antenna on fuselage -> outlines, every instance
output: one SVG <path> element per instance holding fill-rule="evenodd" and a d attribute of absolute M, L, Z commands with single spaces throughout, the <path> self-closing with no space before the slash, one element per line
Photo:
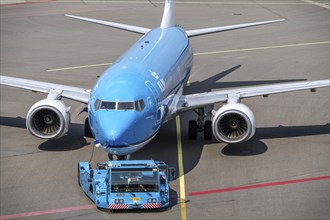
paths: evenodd
<path fill-rule="evenodd" d="M 175 24 L 175 4 L 174 0 L 165 0 L 165 4 L 164 9 L 162 20 L 160 27 L 161 29 L 170 28 L 168 27 L 173 27 Z"/>

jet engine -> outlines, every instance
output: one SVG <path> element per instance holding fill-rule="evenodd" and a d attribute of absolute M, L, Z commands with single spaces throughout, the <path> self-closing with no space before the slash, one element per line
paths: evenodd
<path fill-rule="evenodd" d="M 60 138 L 68 132 L 70 121 L 70 112 L 69 114 L 70 107 L 68 107 L 60 100 L 46 99 L 42 99 L 44 100 L 39 101 L 32 106 L 29 111 L 27 115 L 26 126 L 30 133 L 37 137 L 47 139 L 52 139 Z"/>
<path fill-rule="evenodd" d="M 221 142 L 230 143 L 234 143 L 243 142 L 248 140 L 254 135 L 255 131 L 255 118 L 253 113 L 250 108 L 243 104 L 239 103 L 230 103 L 223 106 L 219 109 L 213 113 L 212 124 L 213 133 L 216 139 Z"/>

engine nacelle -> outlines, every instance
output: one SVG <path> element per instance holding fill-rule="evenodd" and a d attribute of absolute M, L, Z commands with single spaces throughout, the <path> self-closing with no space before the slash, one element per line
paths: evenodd
<path fill-rule="evenodd" d="M 254 135 L 256 126 L 255 125 L 255 118 L 253 113 L 250 108 L 243 104 L 239 103 L 230 103 L 223 106 L 218 110 L 214 114 L 212 120 L 212 125 L 213 133 L 216 139 L 221 142 L 230 143 L 234 143 L 243 142 L 248 140 Z"/>
<path fill-rule="evenodd" d="M 44 100 L 39 101 L 32 106 L 27 114 L 26 126 L 30 133 L 37 137 L 47 139 L 52 139 L 60 138 L 68 132 L 70 121 L 70 114 L 69 112 L 70 108 L 65 105 L 62 101 L 58 100 L 46 99 L 42 99 Z"/>

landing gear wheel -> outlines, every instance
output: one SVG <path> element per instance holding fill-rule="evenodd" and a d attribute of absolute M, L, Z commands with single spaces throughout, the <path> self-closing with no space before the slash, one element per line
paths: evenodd
<path fill-rule="evenodd" d="M 207 140 L 211 140 L 212 138 L 213 133 L 212 130 L 212 121 L 210 120 L 206 120 L 208 121 L 205 121 L 204 125 L 204 129 L 203 131 L 204 135 L 204 139 Z"/>
<path fill-rule="evenodd" d="M 189 139 L 194 140 L 197 138 L 198 129 L 197 122 L 196 120 L 190 120 L 189 123 L 188 135 Z"/>
<path fill-rule="evenodd" d="M 77 174 L 78 184 L 81 188 L 80 177 L 80 171 L 79 162 L 77 168 Z"/>
<path fill-rule="evenodd" d="M 111 161 L 114 160 L 113 157 L 113 155 L 109 153 L 108 155 L 108 159 Z"/>
<path fill-rule="evenodd" d="M 94 138 L 93 137 L 93 133 L 92 135 L 91 128 L 90 127 L 88 118 L 85 119 L 84 135 L 86 137 Z"/>
<path fill-rule="evenodd" d="M 118 156 L 117 155 L 117 160 L 129 160 L 131 155 L 129 153 L 128 155 Z"/>

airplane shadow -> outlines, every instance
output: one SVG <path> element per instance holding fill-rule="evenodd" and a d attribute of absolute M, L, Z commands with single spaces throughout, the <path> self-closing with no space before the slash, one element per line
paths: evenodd
<path fill-rule="evenodd" d="M 261 128 L 256 128 L 256 132 L 254 137 L 247 141 L 242 143 L 230 144 L 223 144 L 224 146 L 219 153 L 227 156 L 236 156 L 240 157 L 244 156 L 254 156 L 259 155 L 264 153 L 268 150 L 268 146 L 262 141 L 264 140 L 278 138 L 282 138 L 301 137 L 321 135 L 330 134 L 330 124 L 326 124 L 324 125 L 316 125 L 294 126 L 290 126 L 284 127 L 284 126 Z M 188 140 L 187 128 L 185 130 L 183 127 L 187 127 L 187 123 L 182 123 L 181 128 L 184 133 L 182 135 L 184 163 L 185 164 L 184 168 L 186 173 L 190 172 L 198 163 L 200 159 L 204 145 L 207 144 L 220 144 L 213 136 L 213 140 L 205 141 L 202 134 L 198 136 L 197 140 Z"/>
<path fill-rule="evenodd" d="M 84 126 L 83 124 L 71 123 L 69 129 L 68 133 L 62 137 L 58 139 L 49 139 L 39 145 L 38 149 L 45 151 L 70 151 L 79 149 L 90 144 L 86 140 L 83 136 L 84 132 Z M 4 117 L 0 116 L 0 125 L 19 128 L 22 128 L 26 129 L 26 119 L 21 117 Z"/>
<path fill-rule="evenodd" d="M 292 126 L 284 127 L 284 126 L 261 128 L 257 128 L 255 136 L 250 140 L 246 142 L 242 143 L 233 144 L 229 144 L 222 149 L 222 154 L 230 156 L 251 156 L 261 154 L 267 151 L 267 147 L 261 140 L 277 138 L 301 137 L 306 136 L 312 136 L 317 135 L 330 134 L 330 124 L 326 124 L 324 125 L 318 125 L 296 126 Z"/>
<path fill-rule="evenodd" d="M 241 67 L 241 65 L 237 65 L 233 67 L 201 81 L 192 82 L 189 86 L 185 87 L 184 92 L 186 95 L 190 94 L 208 92 L 212 91 L 214 89 L 219 89 L 237 87 L 252 86 L 269 84 L 278 83 L 286 83 L 300 81 L 304 81 L 307 79 L 296 79 L 274 80 L 267 80 L 245 81 L 223 82 L 216 82 L 218 81 Z"/>
<path fill-rule="evenodd" d="M 283 126 L 264 128 L 257 128 L 254 137 L 248 141 L 243 143 L 231 144 L 225 145 L 219 153 L 228 156 L 255 156 L 265 153 L 268 149 L 268 147 L 262 140 L 274 138 L 281 138 L 307 136 L 329 134 L 330 130 L 329 124 L 324 125 L 296 126 L 283 127 Z M 132 155 L 131 159 L 150 159 L 161 160 L 174 167 L 178 170 L 178 159 L 177 140 L 176 125 L 175 119 L 164 124 L 159 133 L 155 138 L 155 139 L 142 149 Z M 205 144 L 214 144 L 218 143 L 215 139 L 207 141 L 204 140 L 203 135 L 199 134 L 197 140 L 188 140 L 188 124 L 190 119 L 196 119 L 196 114 L 190 111 L 180 115 L 181 125 L 181 137 L 183 152 L 184 168 L 185 174 L 190 172 L 198 164 Z M 184 89 L 184 94 L 189 94 L 212 91 L 214 89 L 244 86 L 252 86 L 276 83 L 284 83 L 288 82 L 301 81 L 306 79 L 271 80 L 252 81 L 230 82 L 217 82 L 217 81 L 238 69 L 242 65 L 237 65 L 202 81 L 193 82 Z M 206 111 L 215 108 L 211 105 L 206 107 Z"/>
<path fill-rule="evenodd" d="M 268 149 L 267 145 L 263 142 L 255 138 L 253 138 L 244 143 L 230 144 L 226 145 L 222 150 L 221 153 L 228 156 L 254 156 L 265 153 Z"/>
<path fill-rule="evenodd" d="M 219 143 L 215 138 L 205 141 L 202 134 L 198 135 L 197 140 L 188 140 L 188 122 L 192 117 L 190 112 L 184 114 L 180 117 L 181 121 L 181 136 L 183 156 L 185 175 L 191 171 L 196 167 L 200 160 L 204 146 L 205 145 L 220 144 L 224 145 L 218 153 L 220 158 L 220 154 L 228 156 L 235 156 L 239 157 L 254 156 L 262 154 L 268 150 L 268 146 L 262 140 L 277 138 L 302 137 L 329 134 L 330 132 L 330 124 L 321 125 L 289 126 L 285 127 L 283 126 L 259 128 L 256 128 L 255 136 L 248 141 L 242 143 L 232 144 L 226 144 Z M 154 140 L 142 149 L 133 154 L 131 158 L 133 160 L 151 159 L 163 161 L 169 165 L 175 167 L 177 171 L 177 176 L 179 175 L 178 170 L 178 157 L 177 136 L 175 119 L 165 124 L 157 135 Z"/>

